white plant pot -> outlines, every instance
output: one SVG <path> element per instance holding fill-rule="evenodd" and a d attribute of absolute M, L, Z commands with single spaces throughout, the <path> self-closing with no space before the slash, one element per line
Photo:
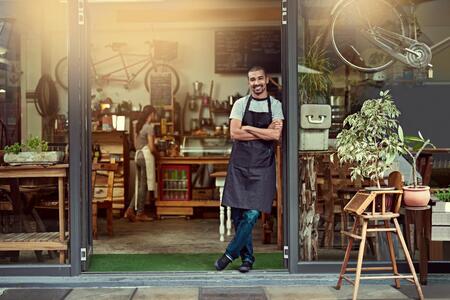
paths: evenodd
<path fill-rule="evenodd" d="M 18 154 L 10 153 L 6 153 L 4 156 L 4 162 L 13 165 L 36 164 L 55 164 L 62 161 L 64 157 L 64 152 L 60 151 L 49 151 L 45 152 L 19 152 Z"/>

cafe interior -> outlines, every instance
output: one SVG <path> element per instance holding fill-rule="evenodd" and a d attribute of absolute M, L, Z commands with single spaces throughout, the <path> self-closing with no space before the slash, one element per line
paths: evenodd
<path fill-rule="evenodd" d="M 131 270 L 126 266 L 122 269 L 100 269 L 108 258 L 111 264 L 120 255 L 201 254 L 212 255 L 206 270 L 212 269 L 215 256 L 221 254 L 233 236 L 230 208 L 219 205 L 233 142 L 230 138 L 229 115 L 235 101 L 249 93 L 247 71 L 253 65 L 264 65 L 269 76 L 268 91 L 274 97 L 284 102 L 281 57 L 282 50 L 280 1 L 202 1 L 161 0 L 157 1 L 88 1 L 89 23 L 87 67 L 90 87 L 90 111 L 88 126 L 90 153 L 89 170 L 82 170 L 90 181 L 90 193 L 81 199 L 90 206 L 86 222 L 93 231 L 92 270 Z M 62 264 L 68 262 L 67 246 L 70 241 L 69 214 L 70 209 L 68 172 L 70 165 L 69 79 L 67 2 L 57 0 L 39 0 L 30 5 L 28 1 L 0 1 L 0 264 Z M 358 33 L 352 28 L 339 34 L 330 34 L 329 16 L 337 1 L 299 1 L 298 101 L 302 111 L 308 111 L 308 105 L 322 105 L 329 123 L 326 127 L 303 126 L 303 113 L 299 124 L 299 187 L 302 200 L 313 196 L 315 214 L 313 251 L 305 249 L 306 242 L 299 246 L 301 260 L 309 261 L 342 261 L 348 241 L 341 231 L 353 223 L 343 208 L 358 190 L 371 182 L 350 180 L 351 165 L 340 164 L 336 156 L 336 138 L 344 127 L 344 118 L 360 110 L 365 100 L 379 97 L 380 91 L 390 90 L 401 114 L 398 120 L 407 134 L 414 135 L 419 131 L 434 144 L 418 157 L 417 167 L 423 185 L 431 186 L 432 195 L 450 193 L 450 150 L 448 114 L 448 95 L 450 78 L 449 47 L 440 47 L 433 55 L 431 68 L 424 71 L 396 60 L 382 71 L 366 72 L 353 68 L 354 62 L 345 63 L 333 43 L 335 38 L 355 40 Z M 283 269 L 284 227 L 282 177 L 282 143 L 276 143 L 277 188 L 271 213 L 261 215 L 253 234 L 255 253 L 268 256 L 271 261 L 261 269 Z M 156 115 L 152 122 L 156 155 L 152 169 L 145 172 L 155 183 L 153 191 L 147 191 L 144 212 L 148 219 L 144 221 L 126 219 L 125 213 L 138 192 L 139 177 L 136 165 L 136 128 L 147 104 L 156 108 Z M 416 1 L 414 13 L 419 24 L 421 38 L 431 45 L 448 38 L 450 23 L 444 12 L 450 10 L 446 0 Z M 449 261 L 450 234 L 445 229 L 435 234 L 428 245 L 429 260 Z M 366 260 L 386 260 L 389 254 L 383 247 L 386 240 L 375 234 L 369 240 Z M 425 250 L 418 250 L 419 229 L 413 225 L 410 229 L 410 251 L 417 261 Z M 389 60 L 385 52 L 375 52 L 369 47 L 367 58 Z M 302 229 L 309 219 L 300 212 L 298 227 Z M 401 1 L 400 9 L 410 9 L 409 1 Z M 357 256 L 357 247 L 351 251 L 351 260 Z"/>

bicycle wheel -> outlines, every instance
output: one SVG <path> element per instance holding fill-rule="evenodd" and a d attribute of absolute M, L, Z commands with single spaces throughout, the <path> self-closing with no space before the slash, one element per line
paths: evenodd
<path fill-rule="evenodd" d="M 55 75 L 56 81 L 63 89 L 68 90 L 68 59 L 67 57 L 63 57 L 63 58 L 59 60 L 55 68 Z"/>
<path fill-rule="evenodd" d="M 167 64 L 162 63 L 158 64 L 155 64 L 150 67 L 146 73 L 145 78 L 145 82 L 144 80 L 146 90 L 150 93 L 151 91 L 151 74 L 166 73 L 170 73 L 171 75 L 172 91 L 172 95 L 174 95 L 178 92 L 180 84 L 180 81 L 179 76 L 175 69 L 171 66 Z"/>
<path fill-rule="evenodd" d="M 387 52 L 379 48 L 368 36 L 371 36 L 371 31 L 375 28 L 381 28 L 405 36 L 405 31 L 403 21 L 401 15 L 398 11 L 392 4 L 385 0 L 348 0 L 340 3 L 333 13 L 331 31 L 332 44 L 337 54 L 342 61 L 349 66 L 360 71 L 372 73 L 384 70 L 392 64 L 394 60 Z M 389 46 L 395 47 L 393 44 Z"/>

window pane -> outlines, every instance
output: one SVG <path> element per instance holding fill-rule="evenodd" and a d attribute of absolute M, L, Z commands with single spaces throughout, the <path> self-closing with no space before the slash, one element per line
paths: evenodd
<path fill-rule="evenodd" d="M 450 53 L 449 32 L 450 25 L 446 13 L 450 7 L 448 1 L 423 1 L 412 8 L 409 1 L 401 1 L 400 5 L 394 6 L 391 1 L 378 0 L 328 1 L 300 1 L 298 14 L 299 26 L 298 40 L 299 46 L 299 101 L 301 105 L 300 140 L 301 187 L 299 231 L 301 260 L 342 261 L 348 240 L 340 230 L 350 230 L 354 220 L 342 210 L 358 189 L 374 183 L 369 180 L 351 180 L 351 169 L 356 164 L 340 164 L 336 152 L 336 139 L 343 128 L 343 122 L 346 116 L 359 112 L 368 99 L 380 98 L 380 91 L 388 90 L 401 114 L 397 119 L 406 135 L 418 135 L 418 131 L 435 145 L 437 150 L 425 150 L 418 160 L 417 167 L 420 182 L 434 189 L 449 187 L 450 161 L 448 133 L 450 127 L 447 116 L 450 106 L 448 101 L 450 68 L 447 57 Z M 431 239 L 441 241 L 432 241 L 428 250 L 432 260 L 448 260 L 448 242 L 450 226 L 443 219 L 445 214 L 433 208 Z M 386 234 L 372 233 L 367 240 L 364 260 L 389 260 Z M 412 159 L 407 155 L 397 155 L 390 168 L 385 170 L 382 183 L 386 184 L 390 171 L 401 170 L 405 185 L 413 183 Z M 418 232 L 417 217 L 410 219 L 412 225 L 406 230 L 405 211 L 402 207 L 399 222 L 415 260 L 420 260 L 419 242 L 427 237 L 414 240 L 414 232 Z M 398 259 L 405 259 L 398 238 L 394 237 L 395 254 Z M 355 242 L 350 259 L 356 259 L 359 242 Z M 321 114 L 330 120 L 330 127 L 320 123 Z M 321 104 L 327 108 L 310 108 L 309 104 Z M 449 191 L 440 191 L 439 197 L 445 198 Z M 364 136 L 371 135 L 370 129 Z"/>
<path fill-rule="evenodd" d="M 0 264 L 52 264 L 67 263 L 67 218 L 68 203 L 67 198 L 67 176 L 68 166 L 64 164 L 67 160 L 68 126 L 67 121 L 68 105 L 66 92 L 55 80 L 55 66 L 60 58 L 67 55 L 67 5 L 56 0 L 48 1 L 0 1 L 0 153 L 1 157 L 0 180 Z M 58 78 L 67 81 L 67 69 Z"/>

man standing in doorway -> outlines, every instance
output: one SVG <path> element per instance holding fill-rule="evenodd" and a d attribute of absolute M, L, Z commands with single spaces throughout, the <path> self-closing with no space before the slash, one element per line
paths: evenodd
<path fill-rule="evenodd" d="M 235 259 L 241 256 L 242 262 L 239 271 L 243 273 L 250 271 L 255 261 L 253 254 L 252 231 L 261 211 L 271 213 L 272 203 L 276 192 L 275 155 L 275 141 L 279 140 L 282 129 L 282 123 L 284 118 L 280 101 L 268 95 L 267 86 L 269 79 L 263 67 L 255 66 L 248 71 L 248 81 L 251 94 L 239 99 L 234 104 L 230 116 L 230 134 L 233 141 L 233 145 L 226 178 L 222 201 L 222 205 L 231 207 L 233 224 L 235 229 L 235 236 L 227 247 L 225 252 L 215 263 L 215 268 L 219 271 L 223 270 Z"/>

